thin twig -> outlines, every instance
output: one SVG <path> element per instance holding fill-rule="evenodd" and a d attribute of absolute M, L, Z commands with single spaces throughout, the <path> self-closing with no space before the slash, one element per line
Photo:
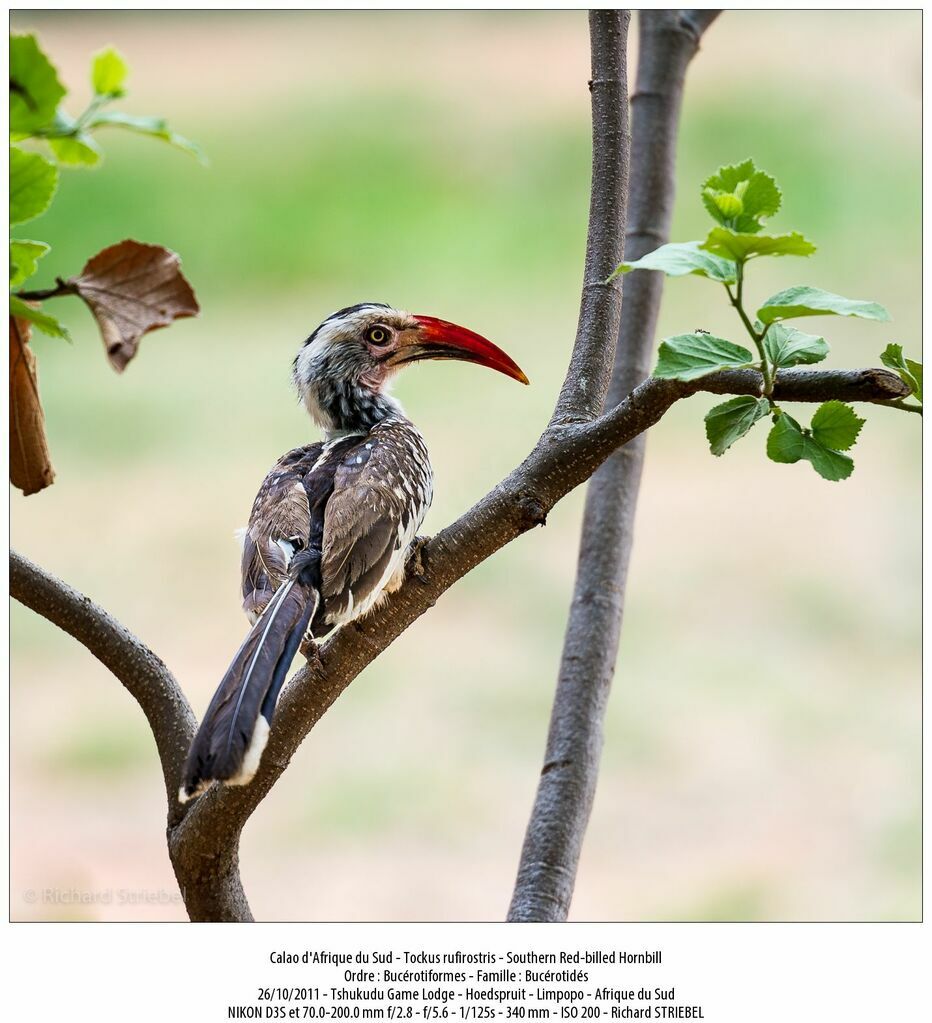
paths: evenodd
<path fill-rule="evenodd" d="M 898 409 L 903 411 L 917 414 L 922 416 L 923 412 L 923 406 L 919 404 L 915 404 L 907 403 L 902 400 L 886 400 L 874 402 L 876 404 L 883 405 L 889 407 Z"/>
<path fill-rule="evenodd" d="M 78 294 L 76 286 L 60 278 L 56 278 L 56 285 L 54 288 L 34 290 L 32 291 L 24 290 L 13 293 L 19 298 L 25 301 L 43 301 L 48 299 L 65 295 L 74 295 Z"/>

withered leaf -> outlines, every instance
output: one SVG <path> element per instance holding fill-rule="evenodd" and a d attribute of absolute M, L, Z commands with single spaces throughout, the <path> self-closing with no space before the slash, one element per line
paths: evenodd
<path fill-rule="evenodd" d="M 178 255 L 164 247 L 126 240 L 103 250 L 89 260 L 80 274 L 67 282 L 68 287 L 86 302 L 97 322 L 111 365 L 120 373 L 135 355 L 141 337 L 151 331 L 170 325 L 175 319 L 198 315 L 199 306 L 191 286 L 182 274 Z"/>
<path fill-rule="evenodd" d="M 44 414 L 39 397 L 35 356 L 28 344 L 31 334 L 31 323 L 27 320 L 10 317 L 10 479 L 12 484 L 23 491 L 24 495 L 33 494 L 52 484 L 55 475 L 51 464 L 45 429 Z"/>

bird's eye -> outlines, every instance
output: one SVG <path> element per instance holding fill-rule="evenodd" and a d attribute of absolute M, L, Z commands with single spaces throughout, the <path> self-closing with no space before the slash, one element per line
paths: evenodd
<path fill-rule="evenodd" d="M 385 328 L 380 326 L 374 326 L 367 329 L 366 336 L 368 342 L 376 346 L 383 346 L 389 342 L 391 338 L 389 331 Z"/>

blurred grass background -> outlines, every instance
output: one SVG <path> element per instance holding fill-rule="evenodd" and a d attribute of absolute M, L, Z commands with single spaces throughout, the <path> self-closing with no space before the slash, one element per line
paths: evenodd
<path fill-rule="evenodd" d="M 406 372 L 395 389 L 429 441 L 438 480 L 427 532 L 452 520 L 524 455 L 545 423 L 574 335 L 589 189 L 588 49 L 585 13 L 15 14 L 14 30 L 36 30 L 82 109 L 90 54 L 112 42 L 133 66 L 128 111 L 160 114 L 207 150 L 210 167 L 141 137 L 101 134 L 107 161 L 97 171 L 66 171 L 52 211 L 20 232 L 53 243 L 39 281 L 74 273 L 94 251 L 127 236 L 179 250 L 204 313 L 148 338 L 123 378 L 108 370 L 88 313 L 70 298 L 56 304 L 76 344 L 35 338 L 57 483 L 38 497 L 12 496 L 13 545 L 107 606 L 169 662 L 200 715 L 243 632 L 234 529 L 245 522 L 256 486 L 277 455 L 314 434 L 290 393 L 289 364 L 299 343 L 328 311 L 369 298 L 460 321 L 502 344 L 531 376 L 532 388 L 446 362 Z M 767 463 L 762 429 L 719 460 L 708 455 L 701 419 L 712 398 L 681 404 L 650 435 L 619 667 L 608 716 L 604 765 L 572 914 L 575 919 L 917 919 L 920 913 L 919 422 L 890 410 L 870 409 L 850 482 L 829 485 L 806 467 Z M 582 492 L 561 503 L 547 524 L 475 570 L 364 673 L 318 726 L 243 834 L 242 873 L 256 916 L 279 919 L 500 919 L 505 909 L 538 773 L 575 561 Z M 750 156 L 779 179 L 786 199 L 773 228 L 801 230 L 820 245 L 814 259 L 755 264 L 747 290 L 756 299 L 803 281 L 890 307 L 892 325 L 821 320 L 836 366 L 872 364 L 890 339 L 916 354 L 920 344 L 920 13 L 728 12 L 709 31 L 691 71 L 681 133 L 675 240 L 699 237 L 707 227 L 697 185 L 718 165 Z M 14 919 L 180 919 L 178 902 L 65 905 L 24 890 L 176 891 L 164 848 L 164 798 L 153 746 L 139 710 L 106 671 L 67 637 L 14 603 L 12 610 L 12 912 Z M 700 327 L 741 340 L 719 290 L 693 277 L 668 283 L 660 335 Z"/>

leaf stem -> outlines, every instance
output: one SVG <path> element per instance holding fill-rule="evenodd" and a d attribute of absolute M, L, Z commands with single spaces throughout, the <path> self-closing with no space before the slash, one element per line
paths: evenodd
<path fill-rule="evenodd" d="M 64 295 L 75 295 L 77 292 L 74 286 L 60 278 L 56 278 L 56 285 L 54 288 L 34 290 L 33 291 L 23 290 L 13 293 L 19 298 L 25 301 L 43 301 L 50 298 L 58 297 Z"/>
<path fill-rule="evenodd" d="M 763 344 L 763 340 L 770 326 L 766 327 L 763 332 L 758 332 L 751 322 L 743 306 L 744 260 L 736 260 L 736 293 L 732 292 L 731 288 L 726 282 L 725 286 L 730 301 L 743 323 L 757 350 L 761 360 L 760 368 L 764 383 L 763 388 L 763 396 L 770 397 L 773 391 L 774 380 L 772 371 Z"/>
<path fill-rule="evenodd" d="M 95 94 L 85 111 L 79 116 L 72 132 L 76 135 L 86 127 L 94 125 L 87 124 L 100 108 L 113 100 L 112 96 L 100 94 Z"/>
<path fill-rule="evenodd" d="M 909 404 L 901 399 L 896 399 L 892 400 L 874 402 L 876 404 L 899 409 L 906 412 L 910 412 L 918 414 L 922 417 L 923 411 L 923 406 L 919 404 Z"/>

